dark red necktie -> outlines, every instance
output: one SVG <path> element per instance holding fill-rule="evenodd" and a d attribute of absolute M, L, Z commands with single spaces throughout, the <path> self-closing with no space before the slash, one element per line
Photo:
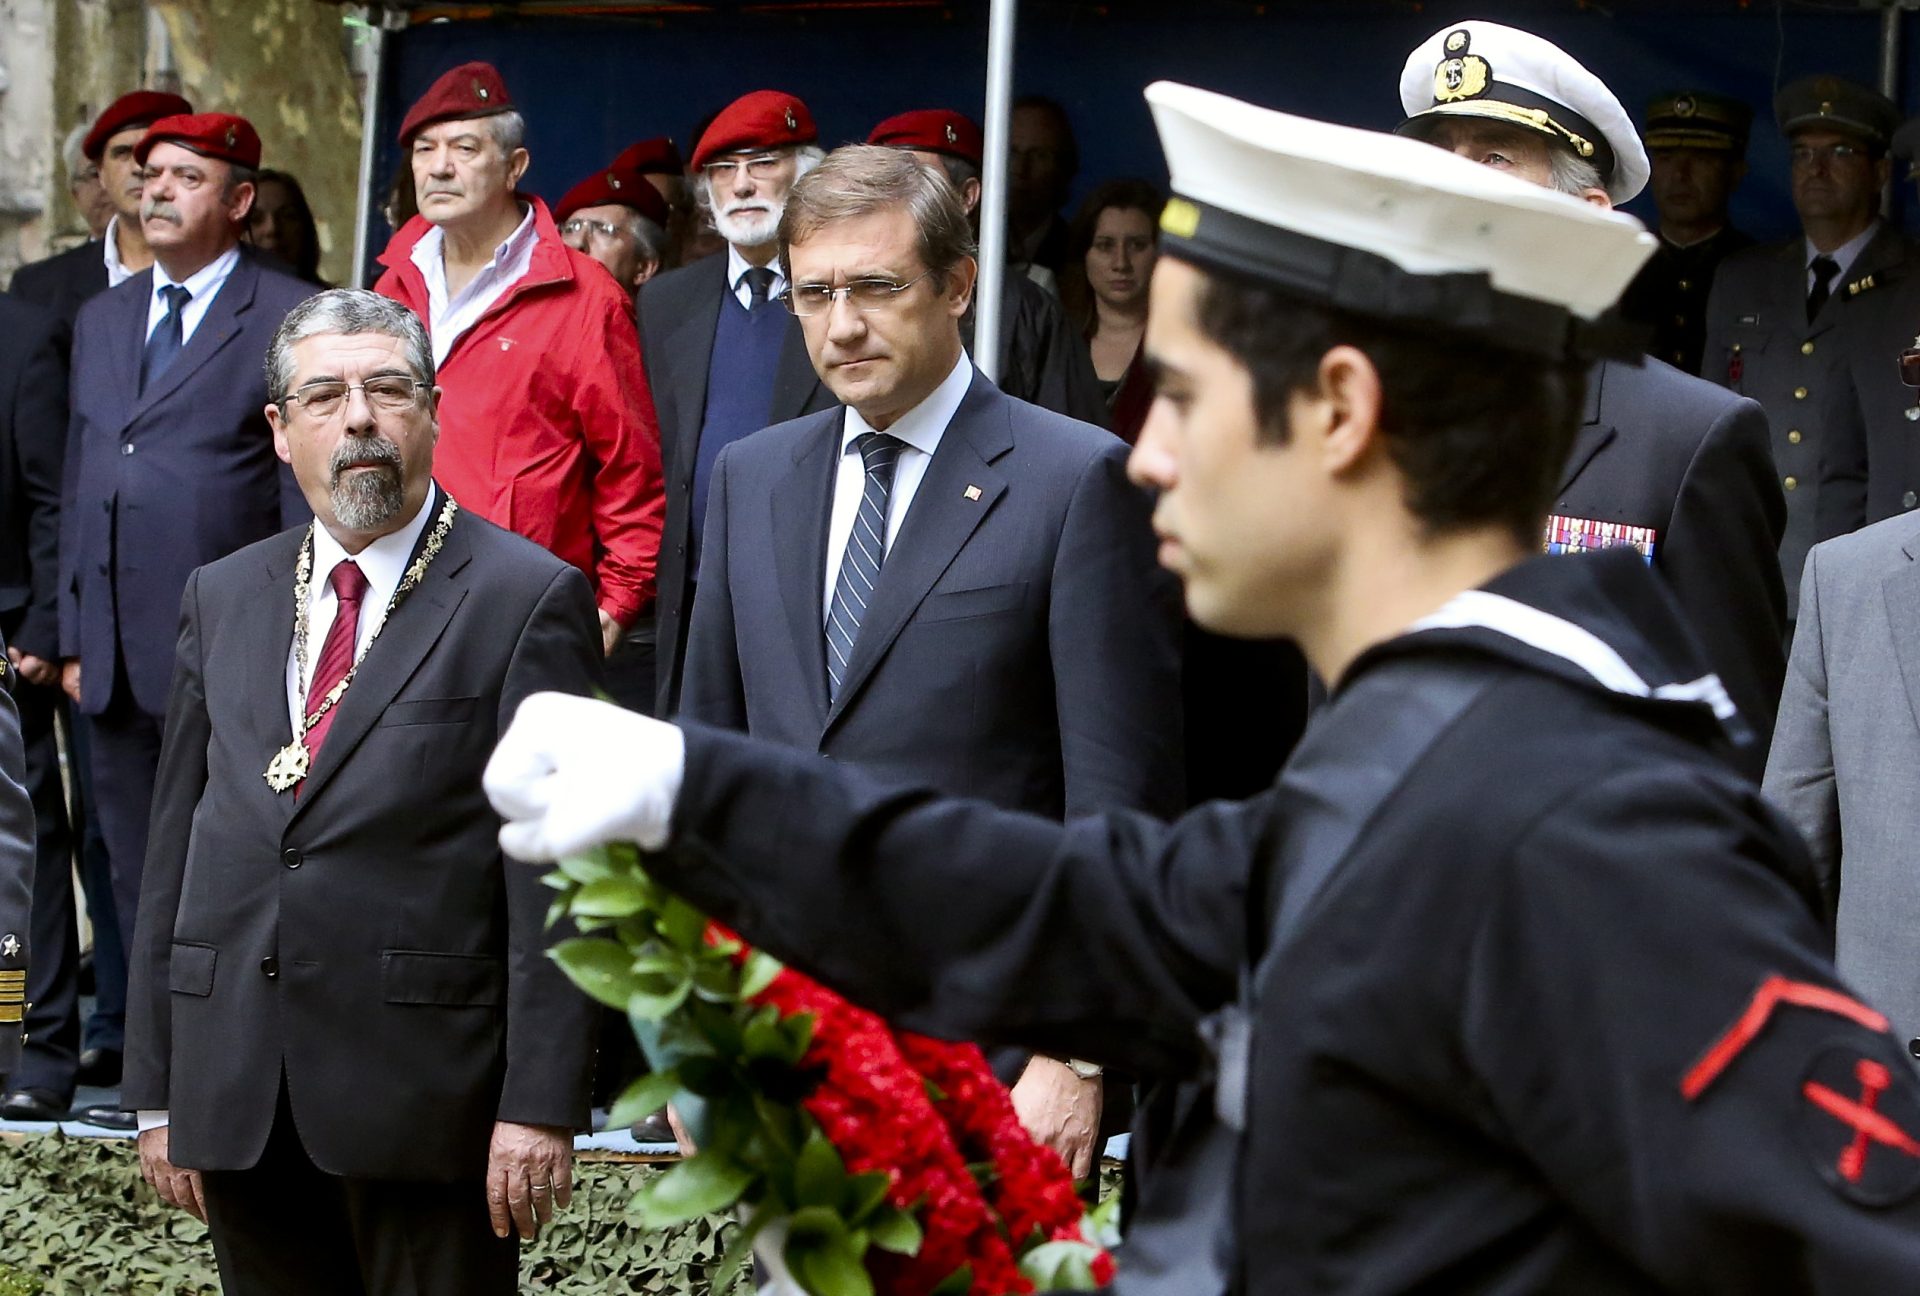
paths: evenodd
<path fill-rule="evenodd" d="M 315 666 L 305 705 L 305 714 L 310 717 L 330 692 L 353 668 L 362 601 L 368 586 L 367 578 L 354 562 L 344 559 L 333 568 L 329 580 L 338 602 L 336 613 Z M 305 742 L 310 755 L 309 770 L 337 713 L 338 703 L 325 713 L 306 735 Z"/>

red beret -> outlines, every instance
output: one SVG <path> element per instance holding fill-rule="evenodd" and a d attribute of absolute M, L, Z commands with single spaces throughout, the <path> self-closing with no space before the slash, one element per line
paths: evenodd
<path fill-rule="evenodd" d="M 716 116 L 696 144 L 691 160 L 692 167 L 697 171 L 721 153 L 802 145 L 816 141 L 818 134 L 808 109 L 797 97 L 779 91 L 763 90 L 749 93 L 731 103 Z"/>
<path fill-rule="evenodd" d="M 85 157 L 97 163 L 101 160 L 106 143 L 113 135 L 134 127 L 144 127 L 164 117 L 191 114 L 193 110 L 188 100 L 174 94 L 143 90 L 129 93 L 118 98 L 100 114 L 83 140 L 82 151 Z"/>
<path fill-rule="evenodd" d="M 943 109 L 926 109 L 906 112 L 887 119 L 874 127 L 868 138 L 868 143 L 953 156 L 978 167 L 982 164 L 984 143 L 981 128 L 962 113 Z"/>
<path fill-rule="evenodd" d="M 665 199 L 643 172 L 616 163 L 576 184 L 553 208 L 555 223 L 564 223 L 574 212 L 587 207 L 616 204 L 631 208 L 663 228 L 670 222 L 670 211 Z"/>
<path fill-rule="evenodd" d="M 172 142 L 202 156 L 253 169 L 260 167 L 262 146 L 256 131 L 246 119 L 231 114 L 205 113 L 165 117 L 153 123 L 135 147 L 134 155 L 137 162 L 144 166 L 152 149 L 161 142 Z"/>
<path fill-rule="evenodd" d="M 682 176 L 685 171 L 685 163 L 670 137 L 660 136 L 636 142 L 621 152 L 609 165 L 609 169 L 637 171 L 642 174 L 655 174 Z"/>
<path fill-rule="evenodd" d="M 398 139 L 403 147 L 420 128 L 440 121 L 473 119 L 512 110 L 514 106 L 499 71 L 488 63 L 475 61 L 459 65 L 441 76 L 408 111 L 400 127 Z"/>

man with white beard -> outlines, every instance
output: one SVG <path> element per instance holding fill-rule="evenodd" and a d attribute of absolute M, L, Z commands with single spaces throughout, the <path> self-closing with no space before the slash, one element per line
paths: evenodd
<path fill-rule="evenodd" d="M 798 97 L 763 89 L 746 95 L 721 110 L 698 140 L 691 156 L 697 203 L 709 212 L 728 249 L 647 281 L 637 298 L 642 351 L 657 410 L 667 499 L 658 570 L 657 715 L 670 716 L 678 707 L 688 620 L 698 575 L 708 482 L 714 462 L 725 445 L 772 424 L 836 404 L 809 361 L 798 322 L 778 303 L 787 286 L 777 254 L 777 231 L 791 185 L 824 157 L 811 115 Z"/>

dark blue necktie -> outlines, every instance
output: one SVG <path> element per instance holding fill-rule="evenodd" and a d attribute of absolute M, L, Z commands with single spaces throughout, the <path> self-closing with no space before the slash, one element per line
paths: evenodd
<path fill-rule="evenodd" d="M 891 488 L 902 441 L 883 433 L 866 433 L 855 439 L 866 472 L 864 490 L 839 571 L 825 629 L 827 644 L 827 667 L 830 703 L 836 698 L 853 653 L 854 644 L 885 558 L 885 542 Z"/>
<path fill-rule="evenodd" d="M 750 296 L 749 311 L 756 310 L 768 302 L 771 288 L 775 278 L 775 271 L 766 267 L 751 267 L 743 274 L 743 280 L 749 288 Z"/>
<path fill-rule="evenodd" d="M 147 339 L 141 366 L 141 392 L 158 379 L 183 348 L 183 312 L 192 295 L 188 289 L 179 285 L 168 285 L 160 289 L 160 294 L 167 304 L 167 312 Z"/>

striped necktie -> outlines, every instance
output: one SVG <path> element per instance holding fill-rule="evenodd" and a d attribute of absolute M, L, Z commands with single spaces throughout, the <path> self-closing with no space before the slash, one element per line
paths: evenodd
<path fill-rule="evenodd" d="M 835 701 L 852 656 L 859 629 L 876 585 L 886 552 L 885 541 L 891 489 L 902 442 L 891 436 L 878 432 L 861 434 L 855 441 L 865 468 L 865 486 L 840 567 L 825 628 L 829 703 Z"/>

